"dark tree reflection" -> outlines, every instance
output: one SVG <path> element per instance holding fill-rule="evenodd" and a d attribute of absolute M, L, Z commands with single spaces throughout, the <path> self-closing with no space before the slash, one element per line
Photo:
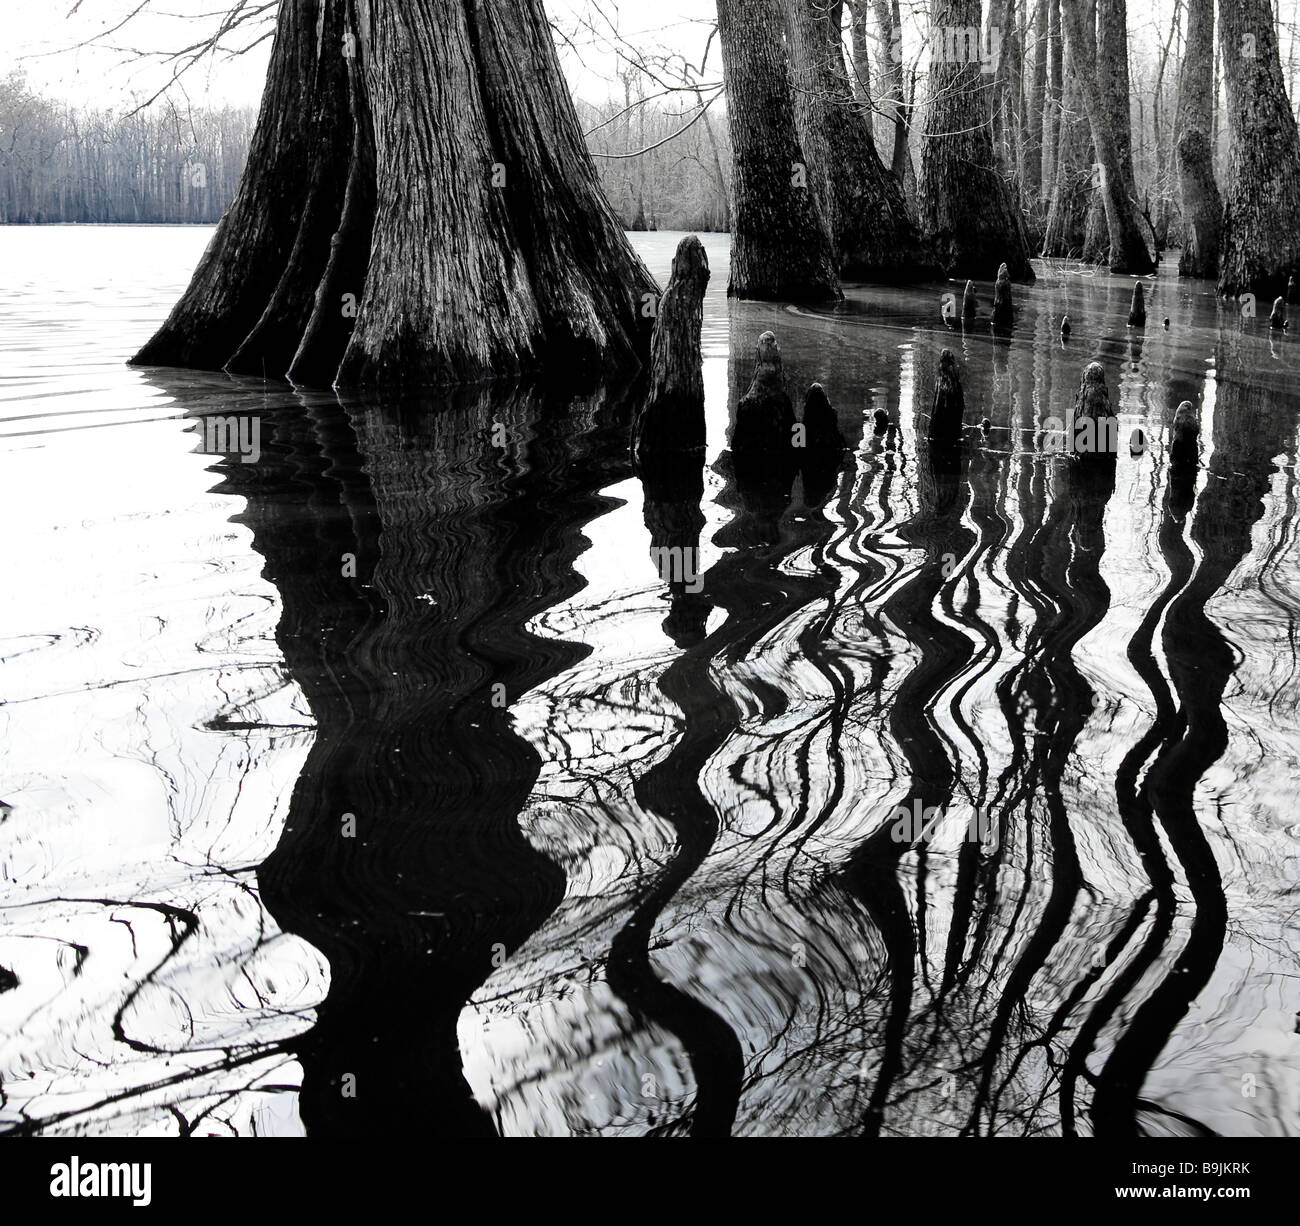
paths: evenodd
<path fill-rule="evenodd" d="M 264 900 L 279 923 L 319 947 L 329 959 L 332 987 L 315 1026 L 302 1041 L 302 1115 L 310 1133 L 476 1135 L 495 1131 L 463 1079 L 455 1026 L 469 996 L 557 905 L 564 874 L 525 839 L 517 818 L 539 771 L 538 753 L 512 730 L 509 702 L 582 657 L 583 648 L 530 635 L 527 620 L 581 586 L 572 563 L 584 546 L 581 525 L 606 506 L 594 493 L 619 471 L 625 445 L 620 417 L 598 395 L 566 404 L 523 390 L 505 399 L 496 390 L 397 408 L 370 404 L 322 405 L 279 418 L 259 466 L 224 465 L 226 485 L 249 498 L 245 522 L 285 605 L 276 639 L 317 720 L 317 738 L 297 785 L 282 842 L 258 872 Z"/>

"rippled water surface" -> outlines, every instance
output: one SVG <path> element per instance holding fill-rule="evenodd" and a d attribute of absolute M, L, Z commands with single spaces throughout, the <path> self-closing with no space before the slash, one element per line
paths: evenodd
<path fill-rule="evenodd" d="M 713 272 L 704 328 L 709 454 L 642 482 L 626 457 L 635 387 L 571 398 L 526 387 L 379 405 L 214 374 L 124 367 L 185 285 L 208 229 L 0 228 L 0 478 L 11 521 L 0 629 L 0 1128 L 63 1134 L 1293 1134 L 1300 1131 L 1300 863 L 1296 462 L 1300 343 L 1162 268 L 1143 331 L 1124 326 L 1132 282 L 1072 265 L 1042 266 L 1009 339 L 944 326 L 939 287 L 855 289 L 837 313 L 727 302 L 726 238 L 705 239 Z M 776 331 L 796 405 L 812 379 L 824 384 L 849 445 L 845 460 L 786 473 L 735 465 L 725 441 L 760 332 Z M 1097 466 L 1061 458 L 1042 423 L 1065 412 L 1086 361 L 1102 361 L 1123 429 L 1145 428 L 1147 448 Z M 942 346 L 962 364 L 969 426 L 960 458 L 931 454 L 923 434 Z M 1202 414 L 1200 464 L 1171 465 L 1167 431 L 1182 399 Z M 212 454 L 211 423 L 233 417 L 259 455 Z M 634 238 L 662 282 L 679 235 Z M 676 577 L 652 548 L 699 561 Z"/>

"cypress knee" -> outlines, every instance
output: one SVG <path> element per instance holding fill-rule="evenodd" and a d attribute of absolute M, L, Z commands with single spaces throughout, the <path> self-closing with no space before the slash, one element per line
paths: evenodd
<path fill-rule="evenodd" d="M 821 383 L 813 383 L 806 393 L 802 416 L 803 435 L 800 456 L 800 470 L 803 480 L 804 503 L 811 507 L 820 506 L 833 491 L 846 447 L 846 442 L 839 428 L 837 417 Z"/>
<path fill-rule="evenodd" d="M 994 328 L 1002 329 L 1010 328 L 1013 322 L 1013 311 L 1011 283 L 1008 265 L 1004 262 L 999 268 L 995 284 L 992 316 Z"/>
<path fill-rule="evenodd" d="M 1131 308 L 1128 318 L 1128 325 L 1136 327 L 1144 326 L 1146 322 L 1146 312 L 1143 286 L 1141 282 L 1137 282 L 1134 286 Z"/>
<path fill-rule="evenodd" d="M 738 403 L 731 448 L 735 454 L 763 452 L 784 453 L 792 445 L 795 417 L 792 402 L 785 388 L 781 356 L 775 334 L 767 330 L 758 340 L 755 371 L 749 388 Z"/>
<path fill-rule="evenodd" d="M 962 317 L 964 322 L 970 322 L 976 318 L 978 302 L 977 295 L 972 281 L 968 280 L 964 289 L 962 305 Z"/>
<path fill-rule="evenodd" d="M 653 455 L 705 446 L 704 396 L 702 378 L 701 333 L 704 295 L 710 275 L 705 250 L 697 237 L 689 234 L 678 244 L 668 285 L 661 299 L 651 341 L 650 389 L 631 431 L 633 455 L 638 465 L 645 462 Z"/>
<path fill-rule="evenodd" d="M 838 419 L 822 385 L 814 381 L 805 395 L 802 417 L 804 446 L 810 451 L 842 450 L 846 445 L 838 424 Z"/>
<path fill-rule="evenodd" d="M 1104 368 L 1099 362 L 1091 362 L 1085 367 L 1073 404 L 1070 438 L 1075 455 L 1116 457 L 1118 438 L 1118 419 L 1112 406 L 1106 384 Z"/>
<path fill-rule="evenodd" d="M 1183 401 L 1176 410 L 1172 427 L 1171 456 L 1171 463 L 1185 465 L 1197 461 L 1200 427 L 1196 411 L 1190 401 Z"/>
<path fill-rule="evenodd" d="M 1280 296 L 1274 300 L 1270 318 L 1270 329 L 1284 329 L 1287 325 L 1287 319 L 1286 302 L 1284 297 Z"/>
<path fill-rule="evenodd" d="M 951 351 L 945 348 L 941 352 L 938 365 L 938 375 L 932 407 L 928 434 L 931 442 L 939 444 L 956 444 L 960 439 L 965 408 L 964 395 L 956 360 Z"/>

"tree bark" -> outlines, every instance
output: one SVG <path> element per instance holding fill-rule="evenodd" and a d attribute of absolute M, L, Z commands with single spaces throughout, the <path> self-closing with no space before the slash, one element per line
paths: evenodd
<path fill-rule="evenodd" d="M 547 369 L 579 377 L 638 367 L 648 347 L 651 320 L 640 308 L 656 288 L 601 192 L 555 54 L 541 0 L 492 6 L 479 0 L 282 0 L 258 128 L 240 187 L 185 293 L 162 328 L 133 360 L 140 364 L 259 369 L 276 376 L 290 368 L 350 386 L 471 382 Z M 336 298 L 343 272 L 355 282 Z M 335 313 L 349 321 L 342 329 L 327 319 Z"/>
<path fill-rule="evenodd" d="M 1113 82 L 1127 77 L 1126 66 L 1121 73 L 1115 58 L 1126 42 L 1109 30 L 1106 38 L 1107 50 L 1099 61 L 1096 42 L 1087 20 L 1088 0 L 1062 0 L 1062 19 L 1073 76 L 1079 83 L 1101 176 L 1100 189 L 1104 203 L 1110 248 L 1109 265 L 1112 271 L 1139 274 L 1153 271 L 1155 264 L 1146 245 L 1130 185 L 1132 181 L 1131 153 L 1129 146 L 1126 92 L 1122 99 L 1113 97 Z M 1116 8 L 1123 12 L 1123 0 L 1101 0 L 1113 24 Z"/>
<path fill-rule="evenodd" d="M 1024 156 L 1024 174 L 1022 189 L 1025 205 L 1035 211 L 1040 206 L 1043 182 L 1042 163 L 1044 139 L 1044 117 L 1049 49 L 1048 34 L 1048 0 L 1036 0 L 1032 29 L 1034 50 L 1025 105 L 1026 134 Z"/>
<path fill-rule="evenodd" d="M 1048 16 L 1046 79 L 1043 107 L 1043 137 L 1040 163 L 1041 175 L 1040 197 L 1045 205 L 1053 199 L 1058 159 L 1058 144 L 1063 96 L 1063 50 L 1060 25 L 1060 0 L 1046 0 Z"/>
<path fill-rule="evenodd" d="M 918 210 L 922 229 L 949 277 L 991 280 L 1002 262 L 1007 262 L 1013 280 L 1034 281 L 1024 231 L 1007 186 L 995 167 L 991 126 L 990 91 L 991 74 L 983 72 L 978 47 L 982 25 L 980 0 L 936 0 L 931 11 L 932 40 L 929 103 L 923 132 Z M 975 50 L 971 55 L 969 32 L 974 31 Z"/>
<path fill-rule="evenodd" d="M 924 249 L 906 207 L 900 182 L 881 165 L 868 122 L 855 106 L 845 67 L 836 8 L 826 9 L 824 0 L 784 0 L 796 129 L 808 166 L 808 178 L 831 237 L 838 271 L 842 276 L 874 282 L 905 282 L 935 276 L 939 270 Z"/>
<path fill-rule="evenodd" d="M 1300 138 L 1284 85 L 1270 0 L 1234 0 L 1219 7 L 1219 30 L 1231 141 L 1231 154 L 1224 206 L 1219 294 L 1229 296 L 1251 291 L 1262 299 L 1284 294 L 1289 275 L 1300 265 Z"/>
<path fill-rule="evenodd" d="M 1103 123 L 1114 142 L 1121 180 L 1120 192 L 1130 204 L 1129 211 L 1140 234 L 1141 227 L 1136 204 L 1137 197 L 1132 154 L 1132 134 L 1130 114 L 1130 79 L 1128 63 L 1127 16 L 1126 0 L 1096 0 L 1096 80 L 1099 91 Z M 1101 183 L 1096 183 L 1082 258 L 1100 263 L 1108 260 L 1110 243 L 1109 214 Z"/>
<path fill-rule="evenodd" d="M 787 391 L 779 345 L 773 332 L 767 330 L 758 339 L 754 372 L 748 389 L 737 403 L 734 426 L 730 442 L 733 455 L 751 471 L 766 468 L 771 472 L 779 472 L 792 462 L 794 415 L 793 404 Z"/>
<path fill-rule="evenodd" d="M 946 347 L 940 353 L 938 369 L 927 434 L 931 443 L 950 446 L 960 443 L 965 409 L 964 394 L 955 357 Z"/>
<path fill-rule="evenodd" d="M 812 176 L 797 136 L 778 0 L 717 0 L 719 31 L 727 93 L 727 113 L 733 150 L 732 237 L 730 296 L 801 301 L 835 299 L 841 297 L 830 233 L 819 209 Z"/>
<path fill-rule="evenodd" d="M 995 152 L 1004 175 L 1010 176 L 1015 186 L 1013 200 L 1019 208 L 1019 195 L 1023 188 L 1025 151 L 1024 146 L 1021 82 L 1023 71 L 1023 56 L 1016 16 L 1016 0 L 991 0 L 986 44 L 990 50 L 998 39 L 997 60 L 992 80 L 992 103 Z"/>
<path fill-rule="evenodd" d="M 1209 278 L 1218 275 L 1222 202 L 1214 174 L 1210 133 L 1212 124 L 1214 0 L 1188 0 L 1186 41 L 1178 85 L 1179 95 L 1177 158 L 1185 235 L 1179 267 L 1180 276 Z"/>
<path fill-rule="evenodd" d="M 1083 112 L 1082 87 L 1072 72 L 1063 92 L 1056 130 L 1056 159 L 1052 174 L 1050 197 L 1044 239 L 1043 254 L 1055 257 L 1081 257 L 1086 235 L 1086 222 L 1090 206 L 1094 156 L 1089 125 Z"/>
<path fill-rule="evenodd" d="M 854 99 L 865 106 L 871 106 L 870 66 L 867 35 L 867 0 L 847 0 L 850 17 L 850 41 L 852 60 L 852 91 Z"/>
<path fill-rule="evenodd" d="M 703 301 L 710 273 L 705 250 L 697 237 L 690 234 L 680 241 L 673 261 L 670 279 L 660 304 L 651 344 L 651 382 L 649 392 L 632 428 L 632 451 L 638 465 L 659 454 L 703 447 L 706 443 L 701 345 Z"/>

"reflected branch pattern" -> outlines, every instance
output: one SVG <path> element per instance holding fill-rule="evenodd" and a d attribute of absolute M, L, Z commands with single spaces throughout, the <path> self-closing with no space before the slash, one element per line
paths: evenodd
<path fill-rule="evenodd" d="M 146 723 L 147 769 L 172 796 L 167 862 L 128 896 L 68 874 L 5 905 L 0 1002 L 18 1021 L 0 1068 L 2 1126 L 17 1131 L 255 1131 L 275 1124 L 256 1104 L 285 1095 L 308 1135 L 1293 1135 L 1298 1119 L 1294 780 L 1297 776 L 1296 397 L 1260 360 L 1265 341 L 1225 326 L 1196 379 L 1151 341 L 1104 334 L 1066 350 L 1046 309 L 1014 336 L 960 338 L 967 427 L 955 446 L 929 441 L 939 345 L 930 327 L 896 327 L 890 344 L 854 349 L 863 321 L 731 303 L 729 351 L 705 367 L 728 441 L 633 470 L 626 441 L 640 387 L 561 396 L 533 387 L 480 389 L 394 406 L 291 391 L 267 395 L 214 375 L 151 381 L 194 421 L 234 409 L 261 421 L 261 460 L 220 459 L 212 492 L 260 574 L 195 640 L 194 681 L 153 677 L 120 701 Z M 818 380 L 836 414 L 845 450 L 736 444 L 758 333 L 781 335 L 792 398 Z M 1100 362 L 1123 427 L 1145 422 L 1146 452 L 1090 459 L 1063 454 L 1055 427 L 1090 361 Z M 41 847 L 19 822 L 0 819 L 0 845 L 11 879 L 34 880 Z M 1199 447 L 1174 447 L 1175 415 L 1187 401 L 1200 424 Z M 159 716 L 187 694 L 189 727 Z M 56 1068 L 77 1070 L 80 1089 L 57 1091 Z M 0 710 L 17 729 L 26 697 L 16 694 Z"/>

